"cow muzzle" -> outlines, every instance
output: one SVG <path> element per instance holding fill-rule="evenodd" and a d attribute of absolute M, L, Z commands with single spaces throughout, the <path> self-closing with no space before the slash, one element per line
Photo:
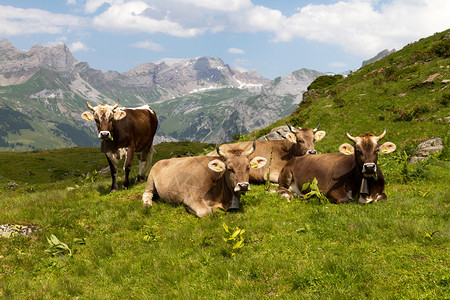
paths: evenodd
<path fill-rule="evenodd" d="M 250 184 L 247 182 L 238 182 L 235 187 L 234 190 L 236 192 L 245 192 L 250 190 Z"/>
<path fill-rule="evenodd" d="M 111 135 L 110 131 L 100 131 L 98 135 L 98 138 L 102 140 L 107 140 L 111 139 Z"/>
<path fill-rule="evenodd" d="M 317 154 L 317 151 L 315 150 L 309 150 L 308 149 L 307 154 Z"/>
<path fill-rule="evenodd" d="M 363 166 L 362 172 L 365 177 L 372 177 L 375 173 L 376 175 L 377 168 L 375 163 L 365 163 Z"/>

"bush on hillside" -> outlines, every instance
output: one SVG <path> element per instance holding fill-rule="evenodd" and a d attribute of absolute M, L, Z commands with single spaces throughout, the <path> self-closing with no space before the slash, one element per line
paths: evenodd
<path fill-rule="evenodd" d="M 437 55 L 441 57 L 450 57 L 450 38 L 447 38 L 433 45 L 431 50 Z"/>
<path fill-rule="evenodd" d="M 323 75 L 325 76 L 320 76 L 315 79 L 308 87 L 307 89 L 308 91 L 312 89 L 316 90 L 325 88 L 334 84 L 338 81 L 342 79 L 344 77 L 341 75 Z"/>

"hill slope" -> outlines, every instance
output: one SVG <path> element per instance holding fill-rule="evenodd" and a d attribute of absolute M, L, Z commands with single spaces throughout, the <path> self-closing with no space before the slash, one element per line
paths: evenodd
<path fill-rule="evenodd" d="M 389 140 L 401 146 L 437 136 L 446 138 L 449 132 L 450 100 L 450 29 L 406 46 L 402 49 L 380 60 L 365 66 L 345 78 L 341 76 L 319 76 L 309 87 L 295 113 L 289 117 L 276 122 L 266 129 L 253 132 L 244 139 L 252 139 L 268 132 L 271 128 L 281 125 L 288 121 L 296 126 L 315 127 L 319 120 L 321 123 L 321 129 L 326 131 L 327 135 L 317 146 L 318 151 L 336 152 L 339 144 L 346 141 L 345 129 L 353 136 L 368 132 L 380 134 L 386 126 L 387 134 L 385 140 Z"/>

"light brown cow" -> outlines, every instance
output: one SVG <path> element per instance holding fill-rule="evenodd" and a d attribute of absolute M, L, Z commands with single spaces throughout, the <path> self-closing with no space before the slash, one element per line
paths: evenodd
<path fill-rule="evenodd" d="M 288 161 L 288 162 L 282 170 L 279 179 L 279 186 L 278 193 L 282 196 L 288 199 L 292 199 L 292 191 L 300 195 L 303 184 L 310 182 L 315 178 L 317 179 L 319 188 L 325 195 L 338 203 L 346 203 L 353 199 L 359 194 L 359 203 L 368 203 L 387 199 L 384 190 L 385 182 L 383 174 L 377 165 L 378 153 L 386 154 L 395 151 L 396 145 L 388 141 L 379 146 L 378 141 L 382 139 L 386 133 L 386 129 L 380 136 L 376 136 L 370 133 L 353 137 L 347 133 L 347 137 L 354 142 L 353 146 L 347 143 L 342 144 L 339 149 L 341 153 L 329 153 L 310 156 L 296 157 Z M 305 192 L 309 192 L 308 188 Z"/>
<path fill-rule="evenodd" d="M 287 124 L 291 132 L 287 134 L 286 139 L 281 140 L 261 141 L 256 141 L 256 151 L 249 157 L 250 159 L 256 156 L 266 157 L 268 162 L 264 167 L 250 170 L 250 182 L 255 183 L 265 183 L 268 175 L 270 166 L 270 181 L 273 183 L 278 183 L 278 178 L 281 170 L 288 160 L 293 157 L 306 155 L 307 154 L 316 154 L 315 146 L 315 142 L 319 141 L 326 135 L 325 131 L 318 131 L 320 124 L 315 129 L 301 128 L 296 128 L 288 124 Z M 226 151 L 229 147 L 233 147 L 237 146 L 242 147 L 250 147 L 251 143 L 250 141 L 231 144 L 225 144 L 220 147 L 221 151 Z"/>
<path fill-rule="evenodd" d="M 249 177 L 249 169 L 254 168 L 262 168 L 268 161 L 263 157 L 255 157 L 250 160 L 249 155 L 255 151 L 255 143 L 253 147 L 243 148 L 235 147 L 225 151 L 216 148 L 218 156 L 206 156 L 174 158 L 158 161 L 151 169 L 143 197 L 144 206 L 151 207 L 153 198 L 157 195 L 166 202 L 185 205 L 187 211 L 201 218 L 207 216 L 218 208 L 226 210 L 239 210 L 239 202 L 241 194 L 250 190 Z"/>

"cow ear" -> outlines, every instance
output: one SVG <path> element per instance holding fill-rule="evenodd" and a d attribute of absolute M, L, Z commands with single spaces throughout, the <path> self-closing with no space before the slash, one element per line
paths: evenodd
<path fill-rule="evenodd" d="M 255 169 L 258 169 L 266 165 L 267 161 L 267 159 L 263 157 L 257 156 L 258 157 L 254 157 L 250 162 L 250 166 Z"/>
<path fill-rule="evenodd" d="M 81 115 L 82 118 L 88 121 L 90 121 L 94 120 L 94 115 L 90 112 L 86 111 L 87 112 L 83 112 Z"/>
<path fill-rule="evenodd" d="M 216 172 L 222 172 L 225 168 L 225 164 L 221 161 L 217 159 L 214 159 L 208 163 L 208 167 L 212 170 Z"/>
<path fill-rule="evenodd" d="M 290 132 L 286 134 L 286 139 L 293 143 L 296 143 L 297 139 L 296 141 L 296 136 L 292 133 Z"/>
<path fill-rule="evenodd" d="M 114 114 L 114 118 L 115 120 L 119 120 L 123 119 L 126 115 L 126 112 L 122 110 L 117 110 L 119 111 L 115 111 Z"/>
<path fill-rule="evenodd" d="M 314 137 L 316 142 L 321 140 L 326 134 L 326 132 L 324 131 L 319 131 L 315 133 Z"/>
<path fill-rule="evenodd" d="M 339 148 L 339 151 L 344 154 L 348 155 L 352 155 L 354 152 L 354 147 L 351 145 L 347 143 L 342 144 Z"/>
<path fill-rule="evenodd" d="M 394 151 L 395 151 L 396 147 L 397 146 L 393 143 L 389 142 L 386 142 L 380 146 L 379 149 L 380 152 L 378 153 L 385 154 L 390 153 Z"/>

